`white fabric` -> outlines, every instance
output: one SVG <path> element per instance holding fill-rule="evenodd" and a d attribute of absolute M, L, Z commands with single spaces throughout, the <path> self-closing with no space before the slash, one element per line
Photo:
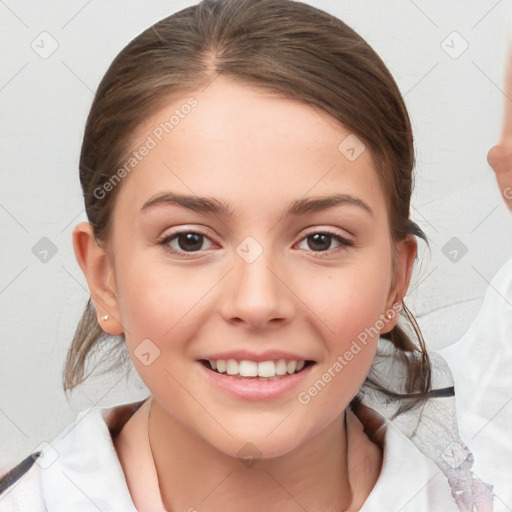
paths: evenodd
<path fill-rule="evenodd" d="M 136 512 L 124 476 L 111 436 L 106 420 L 112 411 L 126 406 L 121 405 L 115 408 L 92 408 L 81 412 L 74 423 L 67 427 L 55 440 L 45 447 L 29 472 L 0 497 L 0 511 L 39 512 L 99 511 L 106 512 Z M 32 506 L 39 495 L 38 507 Z M 31 508 L 25 505 L 30 502 Z"/>
<path fill-rule="evenodd" d="M 45 447 L 41 456 L 28 472 L 5 494 L 0 496 L 0 511 L 5 512 L 92 512 L 135 512 L 122 469 L 118 460 L 106 420 L 112 409 L 92 408 L 80 413 L 75 423 L 71 425 L 54 441 Z M 457 512 L 458 508 L 452 498 L 446 478 L 435 464 L 419 452 L 413 444 L 390 422 L 386 421 L 382 472 L 378 481 L 360 512 L 383 512 L 383 503 L 387 512 L 399 511 L 406 512 Z M 60 455 L 50 466 L 45 468 L 45 457 L 50 463 L 54 458 L 54 449 Z"/>
<path fill-rule="evenodd" d="M 459 510 L 451 494 L 447 479 L 435 463 L 423 455 L 405 435 L 391 422 L 386 420 L 386 434 L 384 439 L 383 464 L 380 476 L 375 486 L 359 512 L 458 512 Z"/>
<path fill-rule="evenodd" d="M 478 505 L 478 512 L 492 512 L 493 493 L 491 484 L 482 481 L 473 471 L 474 456 L 461 438 L 459 432 L 456 410 L 456 398 L 453 393 L 454 383 L 452 373 L 445 359 L 437 353 L 430 351 L 431 375 L 431 389 L 439 396 L 434 396 L 424 403 L 403 412 L 395 418 L 402 401 L 390 400 L 385 394 L 365 385 L 362 390 L 364 403 L 377 411 L 385 417 L 391 419 L 396 427 L 426 456 L 433 461 L 448 479 L 452 492 L 461 510 L 473 510 L 473 505 Z M 379 342 L 378 354 L 375 359 L 370 376 L 388 390 L 402 394 L 407 392 L 405 385 L 408 369 L 401 359 L 396 357 L 397 351 L 390 341 L 382 338 Z"/>
<path fill-rule="evenodd" d="M 512 296 L 512 257 L 500 269 L 489 284 L 480 310 L 469 330 L 457 343 L 439 351 L 451 367 L 454 379 L 457 399 L 457 414 L 461 436 L 466 441 L 475 457 L 474 471 L 483 480 L 494 485 L 494 512 L 512 511 Z"/>

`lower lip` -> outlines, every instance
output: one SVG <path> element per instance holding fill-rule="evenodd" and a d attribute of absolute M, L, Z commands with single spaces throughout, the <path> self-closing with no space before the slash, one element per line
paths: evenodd
<path fill-rule="evenodd" d="M 309 375 L 314 364 L 309 365 L 299 372 L 294 374 L 288 374 L 277 380 L 272 381 L 238 378 L 230 376 L 224 373 L 220 374 L 205 367 L 201 362 L 197 362 L 202 372 L 210 382 L 219 388 L 233 395 L 238 398 L 246 400 L 272 400 L 290 391 L 299 386 Z"/>

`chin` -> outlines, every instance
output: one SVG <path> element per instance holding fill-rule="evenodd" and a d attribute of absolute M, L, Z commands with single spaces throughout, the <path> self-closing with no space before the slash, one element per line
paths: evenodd
<path fill-rule="evenodd" d="M 285 429 L 284 425 L 276 429 L 278 422 L 269 428 L 253 428 L 249 430 L 230 431 L 233 437 L 226 435 L 221 439 L 204 439 L 210 444 L 220 451 L 227 455 L 241 459 L 241 462 L 248 461 L 247 466 L 251 466 L 250 461 L 261 459 L 270 459 L 284 456 L 292 452 L 296 449 L 305 441 L 304 436 L 304 428 L 299 428 L 291 430 L 289 424 Z M 277 431 L 281 428 L 280 432 Z"/>

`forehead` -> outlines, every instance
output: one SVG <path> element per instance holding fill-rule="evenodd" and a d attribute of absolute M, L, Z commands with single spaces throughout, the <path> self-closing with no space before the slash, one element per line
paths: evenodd
<path fill-rule="evenodd" d="M 317 196 L 330 193 L 341 193 L 361 196 L 365 202 L 371 202 L 377 210 L 384 207 L 384 199 L 374 167 L 371 153 L 358 138 L 331 116 L 317 107 L 219 76 L 203 90 L 192 91 L 175 97 L 142 123 L 134 135 L 131 151 L 140 153 L 144 152 L 123 184 L 124 190 L 121 195 L 128 204 L 142 206 L 149 197 L 164 190 L 224 199 L 238 209 L 253 206 L 261 212 L 265 205 L 271 206 L 309 195 Z"/>

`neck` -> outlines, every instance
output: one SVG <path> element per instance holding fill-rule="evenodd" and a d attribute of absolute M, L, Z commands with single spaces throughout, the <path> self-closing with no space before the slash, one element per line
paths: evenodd
<path fill-rule="evenodd" d="M 358 420 L 350 413 L 348 430 L 344 414 L 329 424 L 327 428 L 305 442 L 291 452 L 275 458 L 254 460 L 250 463 L 223 453 L 176 421 L 153 399 L 148 422 L 148 434 L 159 483 L 163 503 L 169 511 L 186 510 L 208 512 L 261 511 L 263 503 L 266 512 L 297 512 L 307 510 L 327 512 L 355 510 L 363 503 L 377 479 L 380 468 L 380 451 L 366 437 Z M 359 461 L 367 461 L 368 457 L 375 462 L 369 471 L 368 464 Z M 357 445 L 357 450 L 347 449 L 347 431 L 350 435 L 348 440 L 352 448 Z"/>

